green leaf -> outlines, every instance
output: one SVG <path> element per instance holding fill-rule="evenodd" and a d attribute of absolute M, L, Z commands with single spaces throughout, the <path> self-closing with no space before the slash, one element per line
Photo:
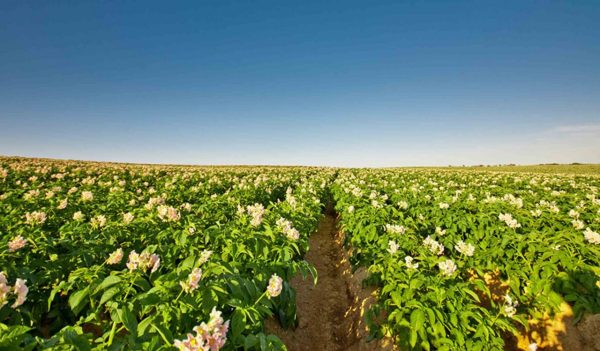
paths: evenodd
<path fill-rule="evenodd" d="M 65 342 L 72 345 L 76 347 L 77 350 L 82 350 L 84 351 L 91 350 L 91 346 L 88 339 L 83 335 L 80 328 L 70 327 L 65 327 L 63 337 Z"/>
<path fill-rule="evenodd" d="M 95 290 L 95 293 L 97 293 L 120 282 L 122 280 L 119 276 L 113 275 L 109 275 L 99 284 Z"/>
<path fill-rule="evenodd" d="M 422 330 L 425 323 L 425 313 L 421 310 L 413 310 L 411 314 L 410 315 L 410 324 L 412 328 L 416 331 Z"/>
<path fill-rule="evenodd" d="M 133 313 L 128 305 L 125 305 L 117 311 L 120 320 L 129 332 L 133 335 L 137 335 L 137 328 L 138 324 L 137 319 Z"/>
<path fill-rule="evenodd" d="M 68 302 L 71 309 L 75 315 L 78 315 L 85 306 L 89 301 L 88 297 L 89 295 L 89 286 L 84 289 L 76 292 L 70 295 Z"/>
<path fill-rule="evenodd" d="M 112 287 L 104 292 L 102 296 L 101 295 L 100 305 L 102 305 L 109 301 L 116 295 L 122 291 L 119 287 Z"/>

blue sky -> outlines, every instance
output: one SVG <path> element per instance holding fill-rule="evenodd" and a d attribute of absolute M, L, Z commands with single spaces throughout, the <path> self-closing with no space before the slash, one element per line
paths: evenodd
<path fill-rule="evenodd" d="M 201 1 L 179 2 L 127 1 L 11 1 L 0 1 L 0 154 L 113 161 L 201 164 L 285 164 L 351 166 L 383 166 L 565 162 L 600 162 L 600 2 L 594 1 L 249 1 Z"/>

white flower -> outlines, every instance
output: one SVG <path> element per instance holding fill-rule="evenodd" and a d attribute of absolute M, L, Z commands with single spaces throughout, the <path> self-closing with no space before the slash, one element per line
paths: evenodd
<path fill-rule="evenodd" d="M 352 206 L 349 206 L 347 210 L 349 214 L 350 213 L 353 213 L 355 209 L 355 207 L 351 205 Z"/>
<path fill-rule="evenodd" d="M 586 228 L 586 229 L 583 234 L 584 234 L 584 237 L 589 243 L 596 244 L 596 245 L 600 244 L 600 234 L 591 230 L 590 228 Z"/>
<path fill-rule="evenodd" d="M 507 294 L 504 296 L 506 303 L 503 308 L 503 312 L 506 316 L 510 318 L 514 316 L 517 312 L 516 308 L 518 305 L 518 301 L 513 301 L 509 294 Z"/>
<path fill-rule="evenodd" d="M 451 260 L 448 259 L 448 260 L 438 263 L 438 266 L 441 271 L 444 275 L 449 276 L 453 275 L 457 268 L 456 264 Z"/>
<path fill-rule="evenodd" d="M 385 227 L 386 231 L 391 234 L 404 234 L 405 232 L 405 227 L 400 225 L 388 224 L 386 224 Z"/>
<path fill-rule="evenodd" d="M 73 220 L 77 221 L 79 222 L 84 220 L 85 216 L 81 211 L 76 211 L 73 216 Z"/>
<path fill-rule="evenodd" d="M 388 243 L 388 249 L 387 249 L 390 254 L 394 255 L 397 251 L 399 247 L 397 243 L 395 241 L 391 240 Z"/>
<path fill-rule="evenodd" d="M 580 230 L 584 228 L 585 226 L 584 222 L 580 220 L 572 220 L 572 224 L 575 229 Z"/>
<path fill-rule="evenodd" d="M 83 191 L 81 195 L 81 199 L 84 201 L 92 201 L 94 197 L 92 192 L 90 191 Z"/>
<path fill-rule="evenodd" d="M 134 219 L 134 215 L 129 212 L 123 214 L 123 223 L 127 225 L 131 223 Z"/>
<path fill-rule="evenodd" d="M 439 208 L 442 209 L 448 209 L 450 205 L 447 203 L 439 203 Z"/>
<path fill-rule="evenodd" d="M 105 226 L 107 221 L 106 217 L 103 215 L 98 215 L 94 217 L 93 217 L 91 221 L 91 226 L 94 228 L 101 228 Z"/>
<path fill-rule="evenodd" d="M 515 229 L 521 227 L 521 226 L 517 221 L 515 218 L 514 220 L 511 214 L 508 214 L 504 213 L 506 214 L 501 214 L 499 215 L 499 219 L 505 222 L 510 228 Z"/>
<path fill-rule="evenodd" d="M 443 245 L 438 242 L 430 236 L 427 236 L 425 240 L 423 241 L 423 245 L 428 248 L 431 252 L 439 256 L 443 255 L 444 249 L 445 249 Z"/>
<path fill-rule="evenodd" d="M 247 206 L 247 212 L 252 218 L 250 224 L 255 227 L 259 226 L 262 222 L 265 211 L 265 209 L 263 205 L 258 203 L 255 204 L 250 206 Z"/>
<path fill-rule="evenodd" d="M 438 235 L 442 236 L 446 234 L 446 230 L 441 228 L 442 227 L 436 227 L 435 233 Z"/>
<path fill-rule="evenodd" d="M 538 347 L 539 346 L 535 343 L 532 343 L 528 345 L 528 351 L 537 351 Z"/>
<path fill-rule="evenodd" d="M 475 247 L 471 244 L 467 244 L 461 240 L 455 245 L 455 249 L 462 254 L 468 256 L 473 256 Z"/>
<path fill-rule="evenodd" d="M 570 217 L 575 218 L 579 218 L 580 214 L 575 210 L 571 209 L 568 214 Z"/>
<path fill-rule="evenodd" d="M 207 262 L 212 254 L 213 252 L 209 250 L 203 250 L 200 256 L 199 260 L 199 264 L 201 265 Z"/>
<path fill-rule="evenodd" d="M 273 274 L 270 279 L 269 282 L 266 293 L 267 293 L 268 298 L 276 297 L 280 295 L 282 289 L 282 285 L 283 281 L 277 274 Z"/>
<path fill-rule="evenodd" d="M 418 263 L 413 263 L 413 257 L 409 256 L 407 256 L 404 258 L 407 268 L 412 269 L 416 269 L 420 266 L 419 265 Z"/>

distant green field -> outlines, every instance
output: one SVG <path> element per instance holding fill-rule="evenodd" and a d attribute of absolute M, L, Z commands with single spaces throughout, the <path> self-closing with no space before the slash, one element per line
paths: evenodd
<path fill-rule="evenodd" d="M 432 169 L 460 170 L 475 171 L 509 172 L 537 173 L 560 174 L 600 175 L 600 164 L 547 164 L 543 165 L 518 165 L 510 166 L 512 165 L 500 166 L 479 166 L 457 167 L 432 167 Z"/>

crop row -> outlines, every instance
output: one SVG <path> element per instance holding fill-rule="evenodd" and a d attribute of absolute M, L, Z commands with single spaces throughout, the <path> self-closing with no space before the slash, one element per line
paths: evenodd
<path fill-rule="evenodd" d="M 285 327 L 295 324 L 295 294 L 287 282 L 295 274 L 311 275 L 316 279 L 315 269 L 302 258 L 308 249 L 308 235 L 314 230 L 321 215 L 322 204 L 332 173 L 324 169 L 296 168 L 198 168 L 120 165 L 14 159 L 0 159 L 0 314 L 0 349 L 122 349 L 165 350 L 177 347 L 183 350 L 283 349 L 283 345 L 277 337 L 264 334 L 263 320 L 273 314 Z"/>
<path fill-rule="evenodd" d="M 402 349 L 473 350 L 504 349 L 506 334 L 519 332 L 516 327 L 527 328 L 529 320 L 557 310 L 564 300 L 572 306 L 577 320 L 585 313 L 600 313 L 600 179 L 596 177 L 476 172 L 460 172 L 421 170 L 342 170 L 332 187 L 341 226 L 346 235 L 346 244 L 351 248 L 353 265 L 367 267 L 369 274 L 368 283 L 378 287 L 378 302 L 368 311 L 367 318 L 373 336 L 391 336 Z"/>

